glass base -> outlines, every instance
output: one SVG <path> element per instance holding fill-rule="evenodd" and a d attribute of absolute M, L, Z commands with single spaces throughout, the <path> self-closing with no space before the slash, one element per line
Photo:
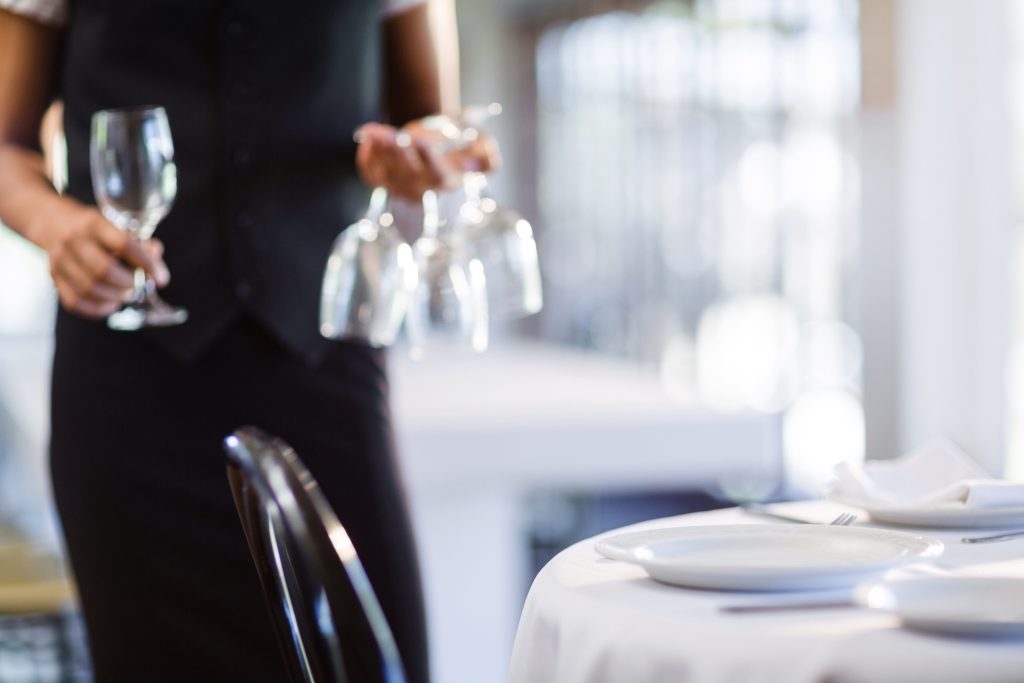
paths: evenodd
<path fill-rule="evenodd" d="M 158 299 L 149 298 L 142 304 L 131 304 L 112 314 L 107 319 L 108 327 L 115 330 L 126 331 L 132 331 L 141 329 L 145 327 L 163 327 L 176 325 L 184 323 L 188 317 L 188 311 L 182 308 L 174 307 Z"/>

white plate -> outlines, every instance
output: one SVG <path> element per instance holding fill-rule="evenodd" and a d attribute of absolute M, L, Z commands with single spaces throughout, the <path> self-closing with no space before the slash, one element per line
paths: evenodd
<path fill-rule="evenodd" d="M 889 610 L 897 614 L 907 628 L 951 635 L 977 637 L 1024 638 L 1024 579 L 959 577 L 935 577 L 903 580 L 873 584 L 857 589 L 856 601 L 867 606 Z"/>
<path fill-rule="evenodd" d="M 1024 526 L 1024 508 L 967 508 L 963 507 L 909 508 L 895 508 L 877 507 L 864 504 L 857 505 L 868 513 L 873 521 L 888 524 L 906 526 L 938 528 L 990 528 Z"/>
<path fill-rule="evenodd" d="M 611 538 L 605 539 L 603 548 L 632 548 L 623 558 L 641 565 L 653 579 L 674 585 L 727 590 L 809 590 L 848 587 L 900 565 L 938 556 L 943 552 L 942 542 L 926 537 L 897 531 L 823 525 L 727 525 L 682 527 L 650 531 L 654 536 L 646 542 L 636 543 L 635 538 L 613 543 Z"/>
<path fill-rule="evenodd" d="M 596 552 L 610 559 L 630 562 L 634 561 L 634 551 L 641 546 L 660 541 L 677 538 L 681 532 L 693 527 L 676 527 L 670 527 L 619 533 L 597 539 L 594 547 Z"/>

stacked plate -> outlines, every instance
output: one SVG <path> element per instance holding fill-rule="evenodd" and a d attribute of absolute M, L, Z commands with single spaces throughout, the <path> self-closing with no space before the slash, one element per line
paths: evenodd
<path fill-rule="evenodd" d="M 742 525 L 684 526 L 619 533 L 596 540 L 595 550 L 604 557 L 640 565 L 655 581 L 684 587 L 715 590 L 772 592 L 852 589 L 849 605 L 891 611 L 910 629 L 950 635 L 985 638 L 1024 638 L 1024 579 L 957 577 L 935 577 L 882 580 L 888 571 L 907 564 L 935 559 L 944 551 L 941 541 L 914 533 L 885 529 L 820 525 Z M 834 602 L 817 602 L 804 596 L 792 601 L 773 597 L 760 604 L 729 608 L 724 611 L 761 613 L 784 609 L 842 606 Z"/>
<path fill-rule="evenodd" d="M 864 585 L 856 592 L 856 602 L 865 607 L 889 610 L 899 616 L 904 626 L 911 629 L 939 634 L 983 638 L 1024 638 L 1024 579 L 977 577 L 933 577 Z"/>
<path fill-rule="evenodd" d="M 939 556 L 943 550 L 942 542 L 923 536 L 897 531 L 824 525 L 730 525 L 675 527 L 619 534 L 598 540 L 595 550 L 606 557 L 638 564 L 654 579 L 669 584 L 710 589 L 756 591 L 788 591 L 849 587 L 901 565 Z"/>
<path fill-rule="evenodd" d="M 875 522 L 899 526 L 959 529 L 978 528 L 998 528 L 1018 526 L 1024 527 L 1024 507 L 971 508 L 952 504 L 946 506 L 924 507 L 904 507 L 888 506 L 871 501 L 837 498 L 837 502 L 842 502 L 865 510 Z"/>

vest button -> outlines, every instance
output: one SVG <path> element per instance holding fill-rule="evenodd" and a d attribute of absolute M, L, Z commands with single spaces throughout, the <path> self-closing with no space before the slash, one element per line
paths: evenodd
<path fill-rule="evenodd" d="M 249 88 L 246 84 L 239 82 L 234 82 L 229 86 L 228 93 L 229 97 L 233 99 L 241 99 L 245 97 L 249 94 Z"/>
<path fill-rule="evenodd" d="M 244 168 L 250 165 L 252 161 L 252 153 L 248 148 L 242 147 L 236 149 L 233 153 L 232 158 L 234 165 L 238 168 Z"/>
<path fill-rule="evenodd" d="M 240 211 L 235 217 L 234 223 L 237 228 L 245 230 L 251 228 L 255 225 L 255 221 L 253 215 L 245 211 Z"/>
<path fill-rule="evenodd" d="M 243 36 L 246 32 L 246 25 L 240 20 L 235 19 L 229 22 L 226 27 L 226 33 L 229 37 L 236 38 Z"/>
<path fill-rule="evenodd" d="M 248 282 L 243 280 L 238 282 L 235 289 L 237 295 L 240 300 L 245 301 L 249 300 L 251 298 L 253 291 L 252 285 Z"/>

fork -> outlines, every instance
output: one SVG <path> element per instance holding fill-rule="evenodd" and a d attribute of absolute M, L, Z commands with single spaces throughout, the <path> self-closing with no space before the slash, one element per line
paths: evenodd
<path fill-rule="evenodd" d="M 1009 532 L 989 536 L 971 537 L 965 537 L 961 539 L 961 542 L 970 544 L 977 543 L 985 543 L 1002 541 L 1024 536 L 1024 530 Z"/>
<path fill-rule="evenodd" d="M 816 522 L 787 515 L 775 512 L 762 505 L 756 504 L 744 504 L 740 506 L 746 512 L 757 515 L 794 523 L 809 524 L 815 524 Z M 857 520 L 857 515 L 847 512 L 840 514 L 828 523 L 828 525 L 839 526 L 846 526 L 850 525 Z"/>
<path fill-rule="evenodd" d="M 829 525 L 840 526 L 848 526 L 854 523 L 857 519 L 857 515 L 849 512 L 839 513 L 839 515 L 829 523 Z"/>

